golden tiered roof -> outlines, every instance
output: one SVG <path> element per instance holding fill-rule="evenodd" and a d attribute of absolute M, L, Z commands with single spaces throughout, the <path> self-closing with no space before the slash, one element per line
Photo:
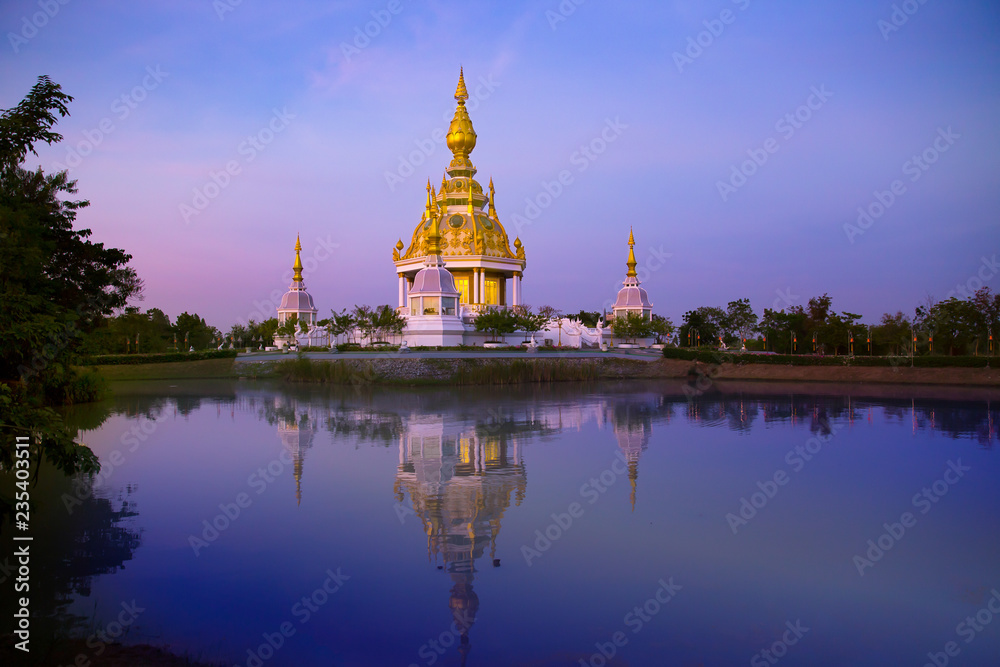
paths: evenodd
<path fill-rule="evenodd" d="M 465 256 L 477 256 L 524 259 L 524 251 L 519 239 L 515 239 L 513 252 L 508 236 L 496 213 L 494 185 L 490 179 L 488 196 L 474 177 L 477 170 L 469 158 L 476 145 L 477 137 L 465 105 L 468 94 L 464 79 L 464 73 L 461 69 L 455 96 L 457 106 L 446 137 L 446 143 L 454 155 L 444 174 L 439 191 L 429 186 L 429 197 L 419 224 L 415 228 L 408 246 L 404 246 L 401 239 L 395 246 L 394 259 L 410 259 L 424 256 L 428 251 L 427 247 L 432 229 L 436 226 L 440 235 L 441 254 L 446 257 Z"/>

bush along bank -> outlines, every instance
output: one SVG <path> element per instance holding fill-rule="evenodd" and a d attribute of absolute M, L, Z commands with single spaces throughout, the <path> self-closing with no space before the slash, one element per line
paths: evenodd
<path fill-rule="evenodd" d="M 662 351 L 664 358 L 713 364 L 729 363 L 734 364 L 759 364 L 805 366 L 862 367 L 902 367 L 911 365 L 916 368 L 986 368 L 990 366 L 991 357 L 931 355 L 911 357 L 907 356 L 882 357 L 876 356 L 836 356 L 733 353 L 719 350 L 666 348 Z M 1000 363 L 1000 358 L 996 358 L 994 364 Z"/>

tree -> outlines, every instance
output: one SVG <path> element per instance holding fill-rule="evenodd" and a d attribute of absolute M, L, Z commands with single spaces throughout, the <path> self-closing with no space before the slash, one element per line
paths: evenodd
<path fill-rule="evenodd" d="M 339 336 L 343 335 L 352 331 L 355 326 L 355 322 L 353 316 L 344 308 L 339 314 L 336 310 L 331 310 L 331 317 L 325 319 L 318 322 L 319 325 L 325 327 L 327 331 L 332 337 L 332 344 L 338 344 Z"/>
<path fill-rule="evenodd" d="M 933 304 L 926 312 L 921 312 L 921 308 L 917 309 L 924 334 L 933 338 L 933 351 L 938 354 L 942 353 L 952 355 L 967 353 L 973 346 L 977 321 L 979 316 L 971 299 L 963 301 L 951 296 L 949 300 Z"/>
<path fill-rule="evenodd" d="M 659 315 L 653 314 L 650 324 L 650 333 L 655 337 L 657 344 L 663 344 L 670 340 L 675 330 L 675 326 L 669 318 Z"/>
<path fill-rule="evenodd" d="M 725 328 L 727 333 L 734 332 L 738 334 L 740 341 L 734 341 L 739 343 L 751 337 L 757 326 L 758 321 L 758 317 L 754 312 L 751 306 L 749 299 L 742 299 L 728 302 L 725 320 Z"/>
<path fill-rule="evenodd" d="M 373 312 L 370 306 L 366 305 L 355 305 L 352 315 L 356 330 L 360 331 L 362 339 L 366 338 L 371 342 L 373 335 L 373 327 L 372 322 Z"/>
<path fill-rule="evenodd" d="M 806 323 L 807 317 L 801 306 L 791 306 L 787 312 L 783 309 L 779 311 L 765 308 L 763 317 L 760 322 L 758 329 L 765 335 L 766 348 L 778 353 L 790 354 L 794 352 L 800 353 L 805 349 L 806 341 Z"/>
<path fill-rule="evenodd" d="M 277 328 L 276 333 L 279 337 L 290 339 L 295 337 L 298 327 L 298 319 L 297 315 L 293 315 L 287 319 Z"/>
<path fill-rule="evenodd" d="M 256 344 L 263 347 L 268 347 L 273 345 L 273 339 L 278 327 L 278 321 L 276 317 L 272 317 L 259 323 L 252 319 L 247 323 L 247 328 L 249 339 Z"/>
<path fill-rule="evenodd" d="M 475 326 L 477 331 L 484 331 L 490 333 L 492 338 L 489 342 L 502 342 L 502 336 L 506 334 L 513 333 L 516 329 L 518 322 L 518 316 L 512 311 L 508 309 L 502 309 L 494 307 L 490 307 L 478 315 L 475 320 Z"/>
<path fill-rule="evenodd" d="M 718 340 L 724 329 L 726 314 L 721 308 L 713 307 L 700 307 L 695 310 L 686 312 L 684 316 L 684 322 L 680 330 L 680 337 L 683 345 L 696 346 L 700 343 L 706 345 L 717 345 Z"/>
<path fill-rule="evenodd" d="M 593 328 L 596 327 L 598 321 L 601 317 L 601 313 L 597 311 L 585 311 L 581 309 L 578 313 L 569 315 L 569 318 L 577 321 L 582 325 L 589 328 Z"/>
<path fill-rule="evenodd" d="M 406 320 L 396 309 L 389 305 L 385 304 L 377 307 L 373 312 L 372 319 L 372 327 L 379 342 L 387 342 L 386 340 L 389 336 L 401 334 L 406 325 Z"/>
<path fill-rule="evenodd" d="M 551 306 L 546 305 L 538 308 L 538 316 L 545 318 L 545 323 L 556 320 L 562 317 L 562 312 Z"/>
<path fill-rule="evenodd" d="M 524 341 L 527 342 L 530 336 L 544 328 L 551 318 L 541 314 L 533 314 L 531 306 L 525 304 L 513 307 L 512 311 L 515 316 L 515 330 L 520 328 L 525 334 Z"/>
<path fill-rule="evenodd" d="M 40 141 L 52 145 L 63 138 L 51 129 L 60 117 L 66 117 L 71 99 L 59 86 L 43 75 L 18 106 L 0 113 L 0 304 L 0 444 L 0 467 L 12 470 L 18 436 L 30 436 L 33 450 L 68 474 L 98 470 L 100 464 L 89 449 L 74 442 L 75 432 L 67 428 L 51 404 L 96 399 L 100 388 L 95 374 L 80 375 L 70 367 L 77 357 L 83 338 L 132 298 L 141 298 L 142 282 L 128 263 L 132 257 L 122 250 L 89 241 L 90 229 L 73 229 L 78 211 L 90 203 L 61 198 L 76 193 L 76 183 L 69 180 L 66 172 L 47 175 L 39 168 L 31 172 L 22 166 L 29 153 L 37 155 L 34 144 Z M 0 510 L 7 510 L 6 499 L 0 501 Z"/>
<path fill-rule="evenodd" d="M 900 310 L 895 315 L 883 314 L 880 323 L 873 329 L 873 344 L 877 351 L 881 345 L 882 350 L 888 354 L 901 355 L 909 348 L 911 322 Z"/>
<path fill-rule="evenodd" d="M 185 311 L 178 316 L 173 326 L 173 332 L 178 335 L 178 345 L 186 345 L 186 349 L 192 347 L 196 350 L 202 350 L 214 346 L 222 333 L 207 324 L 204 319 L 196 314 L 190 314 Z"/>
<path fill-rule="evenodd" d="M 636 339 L 649 337 L 652 333 L 653 326 L 650 320 L 645 317 L 640 313 L 630 312 L 616 315 L 611 321 L 611 326 L 614 336 L 624 340 L 625 343 L 634 343 Z"/>

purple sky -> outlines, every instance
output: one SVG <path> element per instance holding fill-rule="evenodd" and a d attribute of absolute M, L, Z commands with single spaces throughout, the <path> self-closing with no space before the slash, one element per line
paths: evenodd
<path fill-rule="evenodd" d="M 911 310 L 929 294 L 939 299 L 1000 269 L 979 269 L 1000 250 L 1000 5 L 966 1 L 873 1 L 763 2 L 759 0 L 580 2 L 328 2 L 231 0 L 146 3 L 10 1 L 0 7 L 0 108 L 16 105 L 41 73 L 49 75 L 76 99 L 58 128 L 66 140 L 27 162 L 52 171 L 65 164 L 92 205 L 78 219 L 96 239 L 127 250 L 147 289 L 141 308 L 159 307 L 173 318 L 185 309 L 226 330 L 288 287 L 296 232 L 301 234 L 307 284 L 322 314 L 359 303 L 396 303 L 397 285 L 390 252 L 398 237 L 407 242 L 423 210 L 426 179 L 438 185 L 451 152 L 431 138 L 449 125 L 459 65 L 464 65 L 478 144 L 472 156 L 482 182 L 495 178 L 497 210 L 512 239 L 519 234 L 527 254 L 523 296 L 528 304 L 597 311 L 613 296 L 624 275 L 629 225 L 634 228 L 640 273 L 656 311 L 679 322 L 686 309 L 748 297 L 756 310 L 792 305 L 829 291 L 835 309 L 862 313 L 870 323 L 886 311 Z M 867 228 L 856 227 L 859 206 L 879 213 L 876 192 L 888 203 L 894 180 L 899 194 Z M 573 180 L 550 199 L 545 186 L 565 170 Z M 730 175 L 754 154 L 762 165 L 747 164 L 745 182 Z M 984 282 L 1000 291 L 1000 274 Z M 925 152 L 930 164 L 911 161 Z"/>

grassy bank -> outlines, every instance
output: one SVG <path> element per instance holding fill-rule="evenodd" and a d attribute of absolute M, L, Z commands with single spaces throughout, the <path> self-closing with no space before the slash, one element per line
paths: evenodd
<path fill-rule="evenodd" d="M 90 366 L 86 368 L 97 369 L 104 378 L 114 381 L 137 380 L 222 378 L 233 377 L 234 356 L 229 358 L 206 359 L 195 361 L 183 361 L 168 363 L 154 363 Z"/>
<path fill-rule="evenodd" d="M 492 385 L 540 382 L 586 381 L 606 378 L 640 377 L 642 369 L 651 366 L 647 361 L 615 359 L 534 359 L 530 360 L 507 359 L 456 358 L 452 359 L 391 359 L 311 361 L 307 359 L 282 360 L 273 364 L 273 376 L 289 382 L 305 382 L 339 384 L 403 384 Z"/>

